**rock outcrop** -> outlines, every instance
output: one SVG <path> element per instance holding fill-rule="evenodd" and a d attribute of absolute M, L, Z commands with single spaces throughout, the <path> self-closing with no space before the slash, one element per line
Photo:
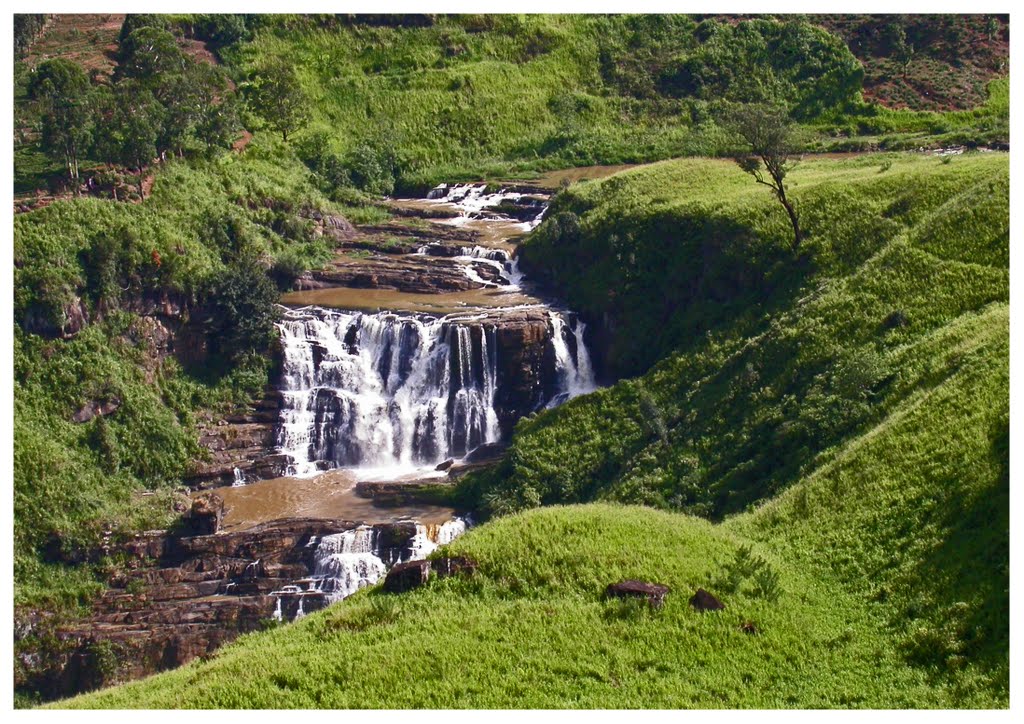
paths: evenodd
<path fill-rule="evenodd" d="M 695 609 L 702 612 L 711 611 L 722 610 L 726 607 L 722 602 L 703 588 L 699 588 L 689 600 L 689 604 Z"/>
<path fill-rule="evenodd" d="M 620 582 L 611 584 L 606 588 L 605 595 L 609 598 L 633 598 L 645 600 L 653 608 L 661 608 L 664 603 L 664 598 L 670 591 L 670 587 L 660 584 L 645 582 L 632 579 L 628 579 Z"/>
<path fill-rule="evenodd" d="M 122 565 L 110 576 L 108 589 L 94 602 L 90 616 L 72 621 L 23 611 L 16 616 L 15 688 L 36 691 L 49 700 L 171 669 L 210 653 L 241 634 L 262 629 L 279 613 L 286 620 L 294 617 L 300 604 L 306 614 L 326 605 L 324 594 L 306 589 L 315 571 L 316 542 L 322 537 L 358 527 L 356 522 L 343 520 L 291 519 L 260 525 L 245 531 L 212 535 L 187 535 L 158 531 L 139 534 L 110 552 Z M 373 525 L 381 560 L 393 563 L 412 554 L 417 527 L 413 522 Z M 216 495 L 207 495 L 192 513 L 206 520 L 217 515 Z M 430 563 L 420 563 L 429 575 Z"/>
<path fill-rule="evenodd" d="M 428 581 L 431 571 L 431 562 L 424 560 L 417 560 L 398 564 L 389 571 L 383 585 L 384 590 L 390 593 L 402 593 L 424 585 Z"/>

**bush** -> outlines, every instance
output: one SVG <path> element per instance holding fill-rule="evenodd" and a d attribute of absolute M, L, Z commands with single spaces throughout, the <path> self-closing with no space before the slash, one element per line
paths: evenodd
<path fill-rule="evenodd" d="M 278 291 L 262 266 L 252 256 L 245 256 L 228 265 L 224 270 L 213 277 L 205 294 L 205 307 L 208 312 L 208 337 L 211 351 L 229 359 L 234 359 L 249 353 L 265 353 L 276 338 L 274 324 L 280 316 L 277 305 Z"/>

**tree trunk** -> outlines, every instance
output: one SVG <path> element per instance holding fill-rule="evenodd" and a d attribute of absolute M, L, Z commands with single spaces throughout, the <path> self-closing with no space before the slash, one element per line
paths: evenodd
<path fill-rule="evenodd" d="M 783 193 L 780 196 L 780 201 L 784 206 L 789 216 L 793 228 L 794 238 L 792 245 L 792 250 L 796 253 L 802 241 L 802 236 L 799 224 L 798 216 L 795 209 Z"/>

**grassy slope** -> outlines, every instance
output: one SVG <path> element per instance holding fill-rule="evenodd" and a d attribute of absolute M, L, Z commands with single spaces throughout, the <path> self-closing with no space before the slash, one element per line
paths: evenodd
<path fill-rule="evenodd" d="M 809 161 L 792 174 L 792 184 L 812 234 L 803 263 L 794 262 L 785 251 L 786 218 L 765 193 L 729 166 L 689 161 L 669 162 L 579 187 L 561 207 L 580 209 L 583 231 L 576 242 L 538 235 L 541 256 L 564 278 L 570 304 L 597 314 L 622 312 L 620 341 L 626 352 L 679 348 L 645 374 L 519 423 L 506 463 L 471 492 L 497 513 L 534 505 L 612 499 L 717 515 L 739 510 L 786 487 L 814 466 L 817 455 L 874 424 L 941 371 L 931 339 L 946 324 L 1008 298 L 1008 174 L 1006 156 L 977 156 L 944 164 L 931 157 L 896 157 L 887 171 L 880 171 L 879 158 Z M 771 277 L 751 280 L 749 258 L 772 260 Z M 713 225 L 740 231 L 712 246 L 702 232 Z M 719 279 L 736 280 L 729 298 L 714 294 Z M 600 295 L 610 288 L 617 292 L 611 307 Z"/>
<path fill-rule="evenodd" d="M 426 589 L 396 597 L 373 590 L 279 630 L 247 636 L 204 663 L 73 700 L 72 707 L 922 707 L 1005 706 L 1008 700 L 1007 479 L 1000 449 L 1007 385 L 1007 309 L 1001 306 L 955 332 L 966 355 L 960 368 L 843 450 L 776 503 L 718 525 L 677 514 L 604 504 L 546 508 L 503 518 L 472 531 L 449 548 L 478 557 L 482 573 L 472 580 L 435 582 Z M 701 585 L 721 593 L 719 578 L 739 546 L 749 539 L 780 575 L 782 595 L 772 604 L 742 585 L 721 614 L 698 614 L 685 603 L 689 592 Z M 658 580 L 674 588 L 662 612 L 600 599 L 605 584 L 624 577 Z M 742 621 L 754 621 L 761 633 L 751 637 L 738 629 Z M 999 523 L 979 533 L 976 523 L 994 513 Z M 961 416 L 955 438 L 950 439 L 948 416 Z"/>
<path fill-rule="evenodd" d="M 245 637 L 212 660 L 71 701 L 74 706 L 663 707 L 988 707 L 1008 704 L 1008 310 L 1002 236 L 979 252 L 971 216 L 949 199 L 932 204 L 870 260 L 746 346 L 770 348 L 773 339 L 814 340 L 813 329 L 862 353 L 869 339 L 896 367 L 899 393 L 885 396 L 859 428 L 810 459 L 778 498 L 717 524 L 686 515 L 604 503 L 530 510 L 484 524 L 450 546 L 481 561 L 481 574 L 472 580 L 433 582 L 427 589 L 396 597 L 371 590 L 286 628 Z M 610 422 L 637 418 L 620 402 L 631 383 L 565 406 L 543 427 L 567 431 L 572 444 L 555 446 L 565 471 L 581 465 L 579 458 L 565 456 L 586 437 L 571 421 L 584 409 L 606 404 Z M 750 544 L 779 573 L 780 598 L 772 604 L 748 582 L 730 593 L 723 573 L 742 544 Z M 660 581 L 674 587 L 665 609 L 657 613 L 600 599 L 604 585 L 627 576 Z M 877 339 L 877 316 L 899 303 L 911 321 L 894 343 Z M 680 357 L 657 368 L 643 381 L 653 396 L 674 389 L 668 381 L 688 371 Z M 729 607 L 720 614 L 697 614 L 685 602 L 697 585 L 721 594 Z M 977 174 L 998 186 L 1006 159 L 961 160 Z M 511 454 L 517 465 L 530 464 L 543 447 L 523 447 L 533 434 L 524 424 Z M 762 631 L 754 637 L 741 633 L 738 626 L 749 619 Z M 725 456 L 736 438 L 724 438 L 717 454 Z M 919 162 L 924 184 L 934 158 Z M 915 248 L 925 243 L 946 258 Z M 599 437 L 612 459 L 617 448 Z M 854 189 L 860 172 L 847 168 Z"/>
<path fill-rule="evenodd" d="M 691 28 L 664 39 L 656 19 L 647 30 L 642 21 L 630 16 L 440 16 L 432 27 L 421 28 L 346 26 L 323 30 L 284 19 L 259 31 L 253 42 L 227 57 L 231 66 L 242 72 L 273 56 L 294 63 L 311 100 L 312 124 L 303 134 L 324 132 L 341 152 L 365 143 L 397 153 L 404 187 L 419 187 L 466 178 L 504 177 L 566 166 L 642 162 L 680 156 L 718 155 L 730 151 L 734 142 L 712 120 L 715 98 L 673 97 L 652 90 L 634 95 L 601 75 L 601 68 L 607 61 L 626 84 L 653 88 L 666 64 L 699 53 L 700 44 L 690 38 Z M 814 150 L 916 149 L 922 145 L 1006 141 L 1008 110 L 998 103 L 951 113 L 894 111 L 875 105 L 854 103 L 850 109 L 830 109 L 826 117 L 810 121 L 808 144 Z M 1004 98 L 1005 78 L 996 82 L 992 96 Z M 815 85 L 814 69 L 807 69 L 806 85 Z"/>

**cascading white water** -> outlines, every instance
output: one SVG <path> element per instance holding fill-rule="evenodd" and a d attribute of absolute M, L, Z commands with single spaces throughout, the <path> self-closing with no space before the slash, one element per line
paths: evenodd
<path fill-rule="evenodd" d="M 233 470 L 233 478 L 232 487 L 238 487 L 245 486 L 247 481 L 243 472 L 236 466 Z"/>
<path fill-rule="evenodd" d="M 350 467 L 395 472 L 430 465 L 452 457 L 460 457 L 481 444 L 498 441 L 501 431 L 495 404 L 499 381 L 495 326 L 462 314 L 436 317 L 381 313 L 375 314 L 308 308 L 289 312 L 279 325 L 284 350 L 283 401 L 278 436 L 279 450 L 290 458 L 289 475 L 306 476 L 328 467 Z M 554 353 L 554 373 L 558 388 L 548 407 L 596 389 L 591 362 L 583 340 L 584 324 L 577 319 L 573 327 L 560 312 L 549 310 L 549 334 Z"/>
<path fill-rule="evenodd" d="M 497 375 L 493 325 L 471 325 L 456 317 L 439 318 L 382 313 L 375 315 L 314 309 L 288 313 L 280 327 L 284 349 L 283 406 L 278 441 L 281 451 L 293 460 L 289 475 L 308 475 L 318 471 L 317 460 L 344 467 L 394 468 L 411 467 L 462 455 L 480 444 L 497 441 L 500 432 L 494 402 Z"/>
<path fill-rule="evenodd" d="M 333 602 L 351 595 L 361 588 L 372 585 L 386 574 L 387 567 L 376 551 L 376 533 L 372 528 L 362 527 L 357 529 L 323 537 L 316 550 L 314 577 L 318 580 L 317 589 L 323 592 L 328 602 Z"/>
<path fill-rule="evenodd" d="M 344 599 L 362 588 L 374 585 L 386 575 L 390 564 L 384 561 L 384 553 L 379 547 L 377 530 L 368 526 L 361 527 L 336 534 L 324 536 L 318 543 L 315 556 L 312 590 L 321 592 L 328 603 Z M 416 532 L 403 553 L 399 555 L 392 551 L 390 563 L 423 559 L 439 547 L 449 543 L 464 532 L 469 524 L 468 520 L 459 517 L 455 517 L 439 525 L 416 524 Z M 301 598 L 299 593 L 299 615 L 302 615 Z"/>
<path fill-rule="evenodd" d="M 450 185 L 442 184 L 429 191 L 426 199 L 453 206 L 461 212 L 460 216 L 445 220 L 441 223 L 461 226 L 472 220 L 481 218 L 488 209 L 496 207 L 505 201 L 520 201 L 525 195 L 521 193 L 501 190 L 487 194 L 487 184 L 460 184 Z M 541 223 L 547 206 L 538 207 L 538 212 L 535 217 L 519 224 L 523 231 L 530 231 Z"/>
<path fill-rule="evenodd" d="M 586 324 L 577 319 L 572 333 L 574 338 L 575 356 L 567 343 L 567 327 L 565 319 L 557 312 L 549 311 L 552 328 L 552 342 L 555 354 L 556 371 L 560 381 L 562 394 L 549 403 L 549 407 L 559 404 L 569 398 L 594 391 L 596 387 L 591 360 L 583 339 Z"/>
<path fill-rule="evenodd" d="M 428 526 L 417 524 L 416 533 L 410 546 L 412 553 L 409 560 L 418 560 L 426 557 L 440 546 L 445 545 L 464 533 L 468 526 L 467 520 L 456 517 L 438 526 Z"/>

